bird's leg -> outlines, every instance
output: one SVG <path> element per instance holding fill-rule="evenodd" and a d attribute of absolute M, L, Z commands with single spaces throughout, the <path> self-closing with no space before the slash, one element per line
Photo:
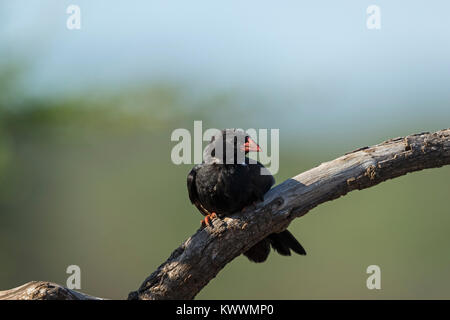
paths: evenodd
<path fill-rule="evenodd" d="M 202 227 L 206 227 L 207 225 L 212 226 L 212 220 L 215 218 L 217 218 L 217 214 L 214 212 L 211 213 L 206 215 L 204 219 L 202 220 L 201 221 L 201 225 Z"/>

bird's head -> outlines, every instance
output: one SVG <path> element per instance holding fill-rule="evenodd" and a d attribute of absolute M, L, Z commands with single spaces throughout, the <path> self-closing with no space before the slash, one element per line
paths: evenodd
<path fill-rule="evenodd" d="M 225 129 L 214 135 L 205 150 L 204 156 L 205 162 L 217 162 L 230 164 L 237 163 L 243 163 L 245 160 L 245 155 L 249 152 L 259 152 L 262 150 L 259 146 L 244 130 L 238 129 Z"/>

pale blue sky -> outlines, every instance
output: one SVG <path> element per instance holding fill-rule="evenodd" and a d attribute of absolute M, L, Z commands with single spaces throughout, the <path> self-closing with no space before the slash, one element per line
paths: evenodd
<path fill-rule="evenodd" d="M 0 34 L 3 39 L 1 47 L 16 56 L 24 55 L 33 62 L 33 68 L 29 70 L 28 87 L 35 93 L 80 90 L 100 83 L 104 86 L 128 84 L 144 80 L 150 82 L 171 82 L 188 86 L 192 91 L 217 92 L 236 89 L 251 93 L 269 105 L 278 106 L 274 113 L 288 122 L 293 110 L 302 116 L 317 120 L 326 114 L 328 120 L 322 124 L 327 126 L 336 119 L 373 116 L 393 122 L 392 118 L 415 109 L 418 122 L 431 113 L 435 122 L 444 124 L 443 116 L 450 116 L 450 34 L 450 1 L 436 0 L 432 2 L 407 0 L 278 1 L 171 1 L 43 0 L 39 1 L 19 0 L 2 0 L 0 6 L 3 29 Z M 82 29 L 77 31 L 66 30 L 66 8 L 71 3 L 80 5 L 82 14 Z M 375 3 L 381 7 L 381 30 L 375 31 L 366 29 L 366 7 Z M 417 108 L 425 104 L 429 109 L 425 111 Z"/>

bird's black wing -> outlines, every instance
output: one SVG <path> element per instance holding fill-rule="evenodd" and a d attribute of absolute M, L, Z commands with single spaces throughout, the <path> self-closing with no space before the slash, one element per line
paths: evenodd
<path fill-rule="evenodd" d="M 201 167 L 201 165 L 197 165 L 193 167 L 193 168 L 189 173 L 187 177 L 187 186 L 188 190 L 189 198 L 192 204 L 194 204 L 201 213 L 206 216 L 210 213 L 202 206 L 202 205 L 199 199 L 196 184 L 196 178 L 197 172 Z"/>
<path fill-rule="evenodd" d="M 267 168 L 264 167 L 261 163 L 257 162 L 256 164 L 250 164 L 251 176 L 251 181 L 253 193 L 254 193 L 258 200 L 263 201 L 265 193 L 270 190 L 271 187 L 275 184 L 275 180 Z"/>
<path fill-rule="evenodd" d="M 187 177 L 187 185 L 190 202 L 194 204 L 198 199 L 198 195 L 196 185 L 196 179 L 197 171 L 200 167 L 199 165 L 195 165 L 189 173 Z"/>

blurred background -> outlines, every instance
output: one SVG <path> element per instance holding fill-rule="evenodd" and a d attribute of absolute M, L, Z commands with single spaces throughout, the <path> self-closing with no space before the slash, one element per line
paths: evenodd
<path fill-rule="evenodd" d="M 48 280 L 66 285 L 68 264 L 81 266 L 81 292 L 108 298 L 124 298 L 161 264 L 177 246 L 198 229 L 201 216 L 189 202 L 185 181 L 191 165 L 175 166 L 170 160 L 170 133 L 177 128 L 193 129 L 193 120 L 203 120 L 203 128 L 280 128 L 280 170 L 275 177 L 278 183 L 301 172 L 357 148 L 381 142 L 389 138 L 450 127 L 450 38 L 449 1 L 437 0 L 432 3 L 408 0 L 284 2 L 262 1 L 169 1 L 44 0 L 40 1 L 0 0 L 0 291 L 34 280 Z M 265 264 L 250 264 L 243 256 L 234 260 L 198 295 L 199 299 L 432 299 L 450 298 L 450 214 L 448 205 L 450 166 L 411 174 L 319 206 L 307 215 L 293 222 L 290 229 L 307 249 L 308 256 L 282 257 L 273 253 Z M 381 30 L 366 29 L 366 8 L 373 3 L 381 7 Z M 381 290 L 366 289 L 366 267 L 373 264 L 381 266 Z M 73 3 L 81 7 L 81 30 L 66 29 L 67 7 Z"/>

